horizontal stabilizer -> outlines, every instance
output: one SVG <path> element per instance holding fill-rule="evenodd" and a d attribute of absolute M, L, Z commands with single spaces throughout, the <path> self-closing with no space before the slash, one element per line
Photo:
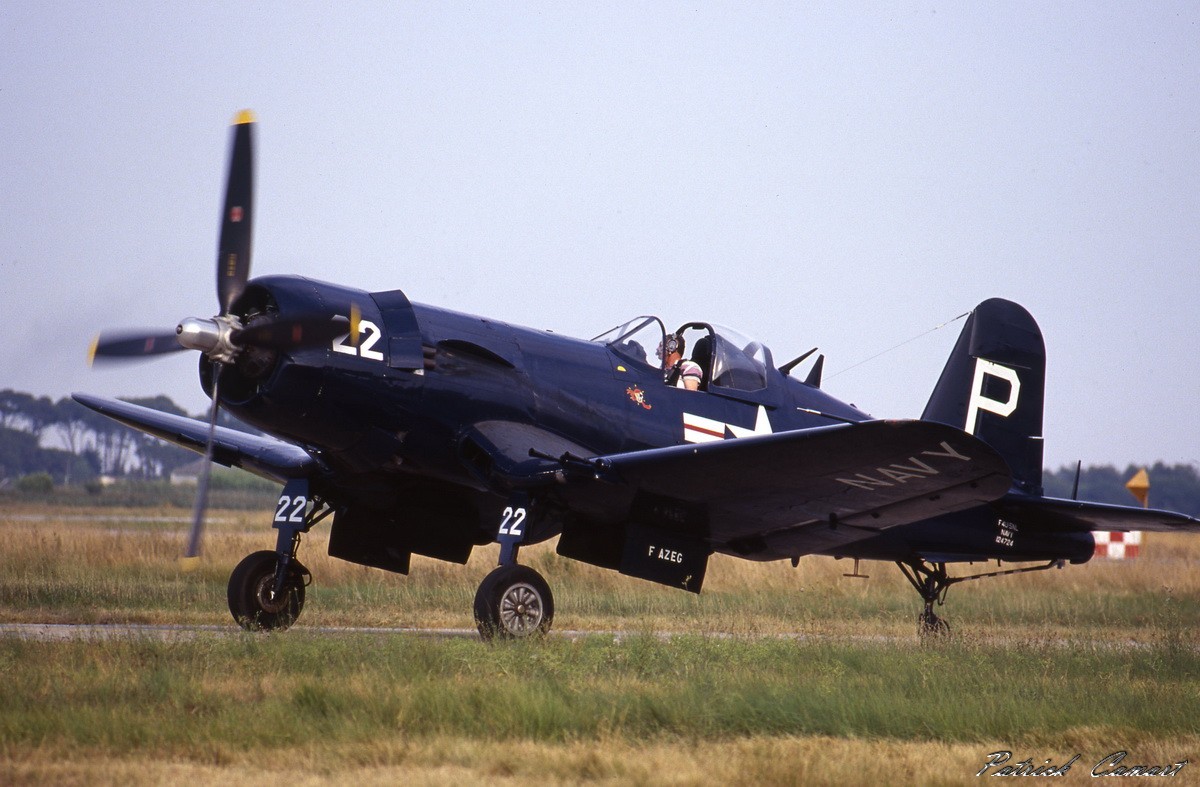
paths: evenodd
<path fill-rule="evenodd" d="M 1200 519 L 1175 512 L 1081 501 L 1010 494 L 994 505 L 1003 517 L 1022 522 L 1035 522 L 1042 527 L 1067 531 L 1140 531 L 1163 532 L 1200 532 Z"/>

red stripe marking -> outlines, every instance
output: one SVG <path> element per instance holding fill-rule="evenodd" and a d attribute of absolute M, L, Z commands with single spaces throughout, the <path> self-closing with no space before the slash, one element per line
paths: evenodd
<path fill-rule="evenodd" d="M 724 432 L 718 432 L 698 426 L 690 424 L 685 424 L 685 429 L 690 429 L 697 432 L 708 435 L 724 439 Z"/>

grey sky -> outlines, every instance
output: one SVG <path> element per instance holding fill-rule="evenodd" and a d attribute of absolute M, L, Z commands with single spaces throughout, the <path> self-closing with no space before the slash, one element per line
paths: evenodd
<path fill-rule="evenodd" d="M 7 341 L 0 343 L 0 385 L 58 397 L 75 390 L 111 395 L 169 395 L 193 412 L 204 408 L 192 354 L 114 370 L 87 370 L 86 346 L 100 328 L 173 326 L 181 317 L 214 313 L 215 243 L 230 119 L 245 106 L 259 116 L 255 274 L 295 272 L 370 290 L 403 288 L 412 299 L 587 338 L 639 313 L 722 322 L 767 342 L 779 363 L 817 344 L 828 354 L 826 389 L 882 417 L 917 417 L 962 324 L 958 322 L 840 375 L 836 373 L 999 295 L 1023 303 L 1041 323 L 1049 351 L 1046 433 L 1047 464 L 1200 460 L 1200 431 L 1192 407 L 1200 377 L 1195 310 L 1200 190 L 1200 8 L 1196 3 L 734 4 L 317 4 L 26 3 L 0 10 L 0 268 Z"/>

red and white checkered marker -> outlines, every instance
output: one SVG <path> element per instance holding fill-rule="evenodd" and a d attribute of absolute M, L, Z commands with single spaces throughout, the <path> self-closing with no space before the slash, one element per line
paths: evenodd
<path fill-rule="evenodd" d="M 1118 531 L 1097 531 L 1093 533 L 1095 540 L 1095 548 L 1094 557 L 1112 559 L 1130 559 L 1138 557 L 1141 543 L 1141 531 L 1126 532 Z"/>

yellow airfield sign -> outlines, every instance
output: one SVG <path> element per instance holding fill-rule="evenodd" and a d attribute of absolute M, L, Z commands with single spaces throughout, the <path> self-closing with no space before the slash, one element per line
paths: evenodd
<path fill-rule="evenodd" d="M 1143 507 L 1148 507 L 1148 494 L 1150 487 L 1150 483 L 1147 471 L 1143 468 L 1130 478 L 1126 485 L 1126 487 L 1135 498 L 1141 503 Z"/>

